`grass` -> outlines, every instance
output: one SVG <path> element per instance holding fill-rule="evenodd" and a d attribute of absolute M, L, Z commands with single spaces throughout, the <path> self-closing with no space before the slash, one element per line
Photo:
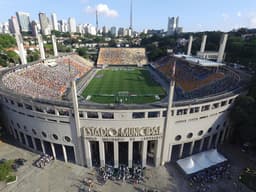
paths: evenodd
<path fill-rule="evenodd" d="M 12 179 L 12 173 L 13 171 L 12 166 L 13 162 L 12 160 L 8 160 L 2 163 L 0 163 L 0 181 L 10 181 L 8 180 Z"/>
<path fill-rule="evenodd" d="M 142 68 L 130 68 L 132 67 L 127 68 L 123 67 L 124 68 L 118 67 L 120 68 L 107 68 L 109 69 L 99 71 L 86 88 L 81 95 L 85 98 L 90 95 L 90 101 L 98 103 L 120 103 L 133 104 L 131 103 L 138 104 L 149 103 L 157 101 L 156 94 L 161 100 L 166 94 L 164 89 L 152 79 L 150 73 L 146 69 Z"/>

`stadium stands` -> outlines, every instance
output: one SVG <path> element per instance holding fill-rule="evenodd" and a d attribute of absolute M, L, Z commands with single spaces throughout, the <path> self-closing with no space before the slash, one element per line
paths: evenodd
<path fill-rule="evenodd" d="M 176 82 L 175 95 L 175 100 L 192 99 L 207 96 L 226 91 L 233 89 L 237 86 L 237 76 L 234 74 L 223 68 L 216 71 L 216 67 L 215 69 L 198 66 L 192 65 L 180 60 L 176 60 L 176 69 L 175 78 Z M 155 68 L 160 71 L 160 72 L 166 79 L 171 79 L 173 64 L 173 60 L 169 57 L 162 58 L 154 64 Z"/>
<path fill-rule="evenodd" d="M 88 61 L 84 62 L 80 59 L 80 60 L 76 58 L 79 56 L 72 55 L 67 57 L 58 58 L 55 65 L 48 65 L 46 61 L 46 63 L 39 63 L 34 65 L 30 65 L 25 68 L 9 73 L 3 77 L 3 82 L 6 86 L 8 88 L 18 93 L 35 97 L 42 98 L 57 98 L 61 97 L 66 90 L 69 85 L 70 80 L 73 79 L 80 78 L 84 74 L 89 71 L 92 67 L 92 63 Z"/>
<path fill-rule="evenodd" d="M 130 65 L 128 64 L 137 65 L 143 65 L 147 64 L 147 62 L 145 50 L 144 48 L 101 48 L 99 52 L 97 64 L 97 66 L 104 65 Z"/>

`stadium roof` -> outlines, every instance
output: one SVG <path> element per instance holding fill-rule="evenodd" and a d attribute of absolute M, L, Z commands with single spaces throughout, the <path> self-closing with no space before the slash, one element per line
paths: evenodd
<path fill-rule="evenodd" d="M 214 149 L 199 153 L 196 154 L 183 159 L 178 160 L 177 163 L 183 170 L 187 175 L 192 174 L 200 171 L 205 169 L 223 162 L 227 161 L 228 160 L 215 149 Z"/>
<path fill-rule="evenodd" d="M 173 55 L 177 58 L 179 58 L 183 59 L 188 62 L 192 64 L 193 64 L 205 67 L 214 67 L 225 66 L 225 64 L 221 63 L 208 60 L 195 57 L 189 55 L 179 54 L 177 54 Z"/>

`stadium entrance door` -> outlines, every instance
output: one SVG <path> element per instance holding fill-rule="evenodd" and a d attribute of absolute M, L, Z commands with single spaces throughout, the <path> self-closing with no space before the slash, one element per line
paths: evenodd
<path fill-rule="evenodd" d="M 157 144 L 157 140 L 150 140 L 152 141 L 148 141 L 147 154 L 147 165 L 154 166 L 156 161 L 156 156 Z"/>
<path fill-rule="evenodd" d="M 142 163 L 142 154 L 143 142 L 141 141 L 137 141 L 133 142 L 133 160 L 132 164 L 137 165 L 141 165 Z"/>
<path fill-rule="evenodd" d="M 94 167 L 100 166 L 100 160 L 99 149 L 99 145 L 98 141 L 90 141 L 91 156 L 92 160 L 92 166 L 96 166 Z"/>
<path fill-rule="evenodd" d="M 128 142 L 120 142 L 118 143 L 119 147 L 118 145 L 119 151 L 118 151 L 119 153 L 119 165 L 124 165 L 128 166 Z"/>
<path fill-rule="evenodd" d="M 112 142 L 104 142 L 105 156 L 105 162 L 107 165 L 111 165 L 114 166 L 114 143 Z"/>

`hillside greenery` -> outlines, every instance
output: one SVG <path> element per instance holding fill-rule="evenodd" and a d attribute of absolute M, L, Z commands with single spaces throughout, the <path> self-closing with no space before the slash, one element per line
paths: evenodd
<path fill-rule="evenodd" d="M 17 63 L 19 60 L 19 56 L 13 51 L 7 49 L 10 48 L 17 46 L 16 45 L 16 41 L 14 37 L 10 35 L 6 34 L 0 34 L 0 66 L 5 67 L 11 64 Z"/>

